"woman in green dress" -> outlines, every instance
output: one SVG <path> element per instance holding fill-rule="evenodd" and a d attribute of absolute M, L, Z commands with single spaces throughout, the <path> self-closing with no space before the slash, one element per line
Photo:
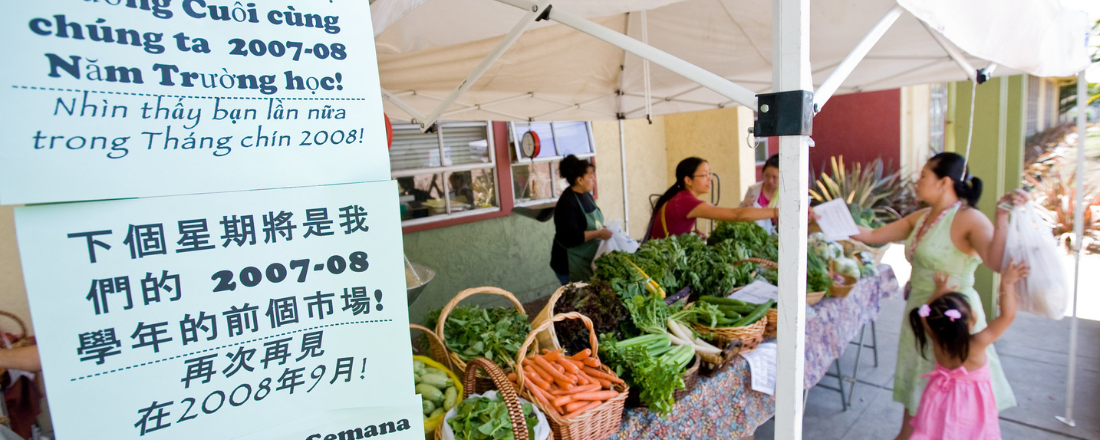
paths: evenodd
<path fill-rule="evenodd" d="M 907 291 L 906 316 L 915 308 L 927 302 L 934 289 L 933 275 L 939 271 L 947 272 L 952 289 L 966 296 L 978 317 L 972 331 L 977 333 L 986 326 L 985 310 L 974 287 L 974 273 L 980 262 L 1000 273 L 1008 227 L 1008 211 L 997 209 L 995 226 L 987 217 L 975 208 L 982 191 L 981 180 L 967 173 L 964 157 L 954 153 L 941 153 L 931 158 L 922 170 L 916 185 L 916 198 L 930 206 L 883 227 L 873 230 L 860 227 L 861 232 L 851 238 L 870 244 L 882 244 L 904 240 L 906 256 L 913 268 Z M 905 406 L 902 428 L 897 440 L 907 440 L 914 429 L 908 423 L 917 410 L 923 390 L 929 379 L 921 377 L 935 369 L 934 357 L 928 349 L 924 357 L 918 350 L 911 329 L 903 322 L 899 343 L 893 398 Z M 1016 401 L 1002 369 L 994 347 L 990 345 L 987 350 L 994 394 L 999 411 L 1015 406 Z M 1022 203 L 1026 199 L 1021 192 L 1013 192 L 1004 196 L 1000 202 Z"/>

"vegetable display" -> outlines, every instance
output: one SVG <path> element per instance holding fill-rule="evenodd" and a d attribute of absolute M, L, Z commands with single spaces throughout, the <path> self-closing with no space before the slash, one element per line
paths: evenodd
<path fill-rule="evenodd" d="M 413 360 L 415 389 L 416 393 L 421 395 L 423 403 L 423 413 L 425 419 L 441 417 L 444 413 L 454 407 L 457 402 L 459 391 L 454 382 L 445 371 L 428 365 L 417 359 Z"/>
<path fill-rule="evenodd" d="M 627 384 L 640 389 L 640 401 L 660 415 L 666 415 L 671 412 L 676 390 L 685 388 L 682 375 L 696 353 L 687 345 L 672 346 L 671 337 L 666 333 L 644 335 L 621 341 L 616 341 L 610 338 L 600 341 L 600 353 L 609 367 L 613 365 L 617 375 L 625 380 Z"/>
<path fill-rule="evenodd" d="M 572 356 L 565 356 L 561 350 L 544 350 L 544 354 L 528 357 L 521 362 L 525 380 L 525 385 L 546 410 L 552 410 L 565 419 L 576 417 L 591 409 L 595 409 L 608 400 L 618 397 L 620 392 L 612 389 L 614 383 L 625 383 L 621 378 L 599 370 L 601 363 L 597 357 L 593 356 L 590 349 L 585 349 Z M 512 372 L 508 376 L 513 382 L 517 381 L 517 374 Z"/>
<path fill-rule="evenodd" d="M 853 219 L 857 225 L 873 229 L 876 229 L 885 225 L 882 221 L 877 218 L 874 209 L 867 208 L 855 203 L 848 203 L 847 205 Z"/>
<path fill-rule="evenodd" d="M 638 335 L 639 332 L 631 319 L 630 314 L 608 282 L 599 280 L 584 287 L 573 285 L 567 286 L 554 307 L 556 313 L 578 312 L 590 319 L 597 334 L 610 334 L 619 339 Z M 569 319 L 555 322 L 554 327 L 560 345 L 568 352 L 577 353 L 589 347 L 588 331 L 582 321 Z"/>
<path fill-rule="evenodd" d="M 774 301 L 770 300 L 762 304 L 755 304 L 729 298 L 703 296 L 694 307 L 713 307 L 723 315 L 714 321 L 697 319 L 692 322 L 712 328 L 719 327 L 741 327 L 750 325 L 755 323 L 764 317 L 769 309 L 775 305 Z"/>
<path fill-rule="evenodd" d="M 504 366 L 513 364 L 522 343 L 531 330 L 526 315 L 510 308 L 483 308 L 477 305 L 456 306 L 449 314 L 444 329 L 446 347 L 465 361 L 481 357 L 488 358 L 498 365 Z M 426 324 L 429 328 L 436 328 L 441 310 L 433 310 L 427 315 Z"/>
<path fill-rule="evenodd" d="M 850 276 L 858 280 L 861 274 L 860 266 L 861 265 L 854 260 L 843 256 L 832 259 L 834 267 L 834 272 L 838 274 Z"/>
<path fill-rule="evenodd" d="M 502 440 L 515 438 L 507 406 L 503 400 L 472 396 L 458 404 L 455 416 L 447 420 L 454 433 L 456 440 Z M 521 404 L 527 427 L 528 438 L 534 438 L 534 428 L 538 421 L 531 404 L 525 402 Z"/>

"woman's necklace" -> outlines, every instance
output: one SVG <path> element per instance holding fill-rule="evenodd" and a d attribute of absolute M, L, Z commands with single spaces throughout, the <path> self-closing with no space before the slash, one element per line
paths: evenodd
<path fill-rule="evenodd" d="M 940 212 L 933 222 L 929 224 L 922 223 L 922 224 L 918 229 L 918 233 L 908 251 L 908 260 L 912 262 L 916 249 L 927 234 L 927 232 L 937 225 L 945 216 L 950 211 L 961 204 L 961 201 L 956 201 L 952 205 Z M 927 216 L 923 219 L 927 221 Z"/>

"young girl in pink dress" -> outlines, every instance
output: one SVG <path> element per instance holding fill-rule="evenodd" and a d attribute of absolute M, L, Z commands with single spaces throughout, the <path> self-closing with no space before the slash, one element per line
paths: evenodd
<path fill-rule="evenodd" d="M 996 402 L 993 395 L 986 348 L 997 340 L 1011 324 L 1017 311 L 1015 283 L 1028 275 L 1028 268 L 1023 264 L 1010 263 L 1001 273 L 1000 296 L 1000 315 L 991 321 L 986 328 L 975 334 L 971 334 L 975 316 L 963 295 L 952 291 L 955 287 L 948 287 L 948 278 L 942 271 L 935 274 L 936 291 L 928 302 L 910 313 L 909 321 L 916 339 L 919 352 L 924 353 L 928 337 L 932 338 L 936 369 L 928 375 L 929 381 L 923 392 L 917 412 L 911 423 L 915 430 L 909 440 L 1001 440 Z"/>

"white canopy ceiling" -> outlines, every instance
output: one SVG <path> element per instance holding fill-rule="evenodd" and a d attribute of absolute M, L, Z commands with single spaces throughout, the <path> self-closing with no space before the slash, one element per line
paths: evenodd
<path fill-rule="evenodd" d="M 811 9 L 811 59 L 815 87 L 820 85 L 875 24 L 896 4 L 906 10 L 843 83 L 836 93 L 878 90 L 923 83 L 965 80 L 967 75 L 929 32 L 933 28 L 966 54 L 967 61 L 979 68 L 996 62 L 996 76 L 1025 72 L 1040 76 L 1070 76 L 1087 65 L 1086 44 L 1089 26 L 1086 13 L 1067 9 L 1054 0 L 814 0 Z M 542 20 L 531 27 L 442 115 L 441 119 L 510 120 L 587 120 L 615 118 L 620 111 L 630 118 L 645 116 L 645 88 L 641 58 L 564 25 Z M 372 5 L 382 89 L 422 114 L 429 114 L 442 102 L 523 17 L 526 11 L 492 0 L 376 0 Z M 585 18 L 614 31 L 643 41 L 641 13 L 645 8 L 648 44 L 759 93 L 772 90 L 772 2 L 768 0 L 559 0 L 552 7 Z M 659 66 L 651 65 L 652 112 L 658 114 L 711 109 L 736 105 L 733 101 Z M 385 101 L 386 114 L 399 119 L 414 118 L 390 101 Z M 624 94 L 620 103 L 616 91 L 621 89 Z"/>

